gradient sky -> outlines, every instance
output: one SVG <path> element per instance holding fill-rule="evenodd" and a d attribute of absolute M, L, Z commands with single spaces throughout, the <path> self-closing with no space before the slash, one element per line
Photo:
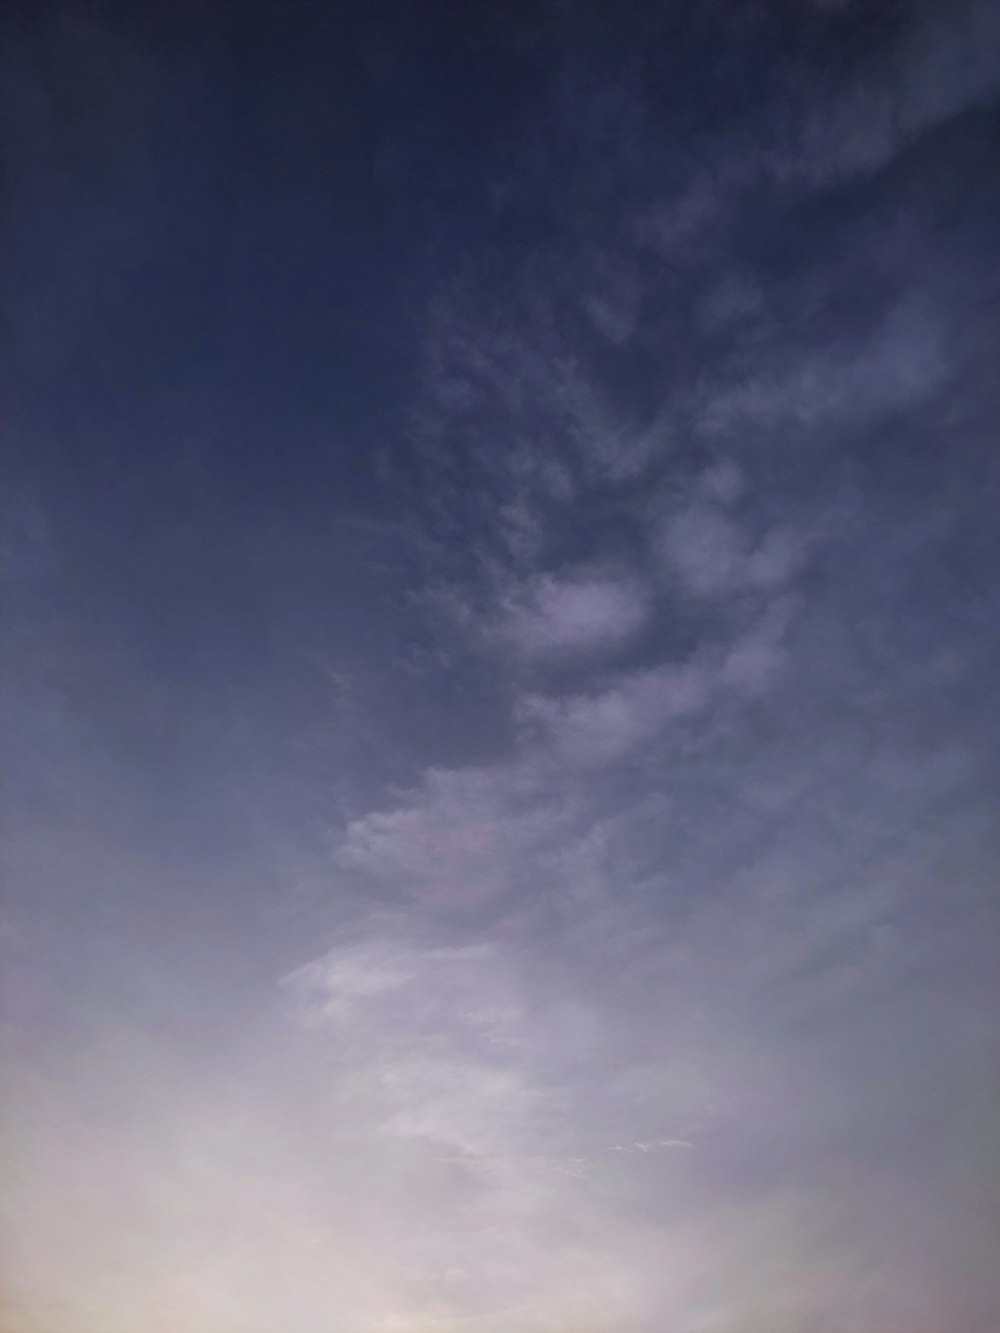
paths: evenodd
<path fill-rule="evenodd" d="M 1000 4 L 987 0 L 624 0 L 59 4 L 10 5 L 0 26 L 3 145 L 0 532 L 3 820 L 0 1333 L 995 1333 L 1000 1327 L 1000 151 Z"/>

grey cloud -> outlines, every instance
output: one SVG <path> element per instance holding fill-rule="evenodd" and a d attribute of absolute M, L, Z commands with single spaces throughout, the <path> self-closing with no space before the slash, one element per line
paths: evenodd
<path fill-rule="evenodd" d="M 661 541 L 664 562 L 674 569 L 684 584 L 695 594 L 709 595 L 733 591 L 744 578 L 747 555 L 736 525 L 722 514 L 705 506 L 688 509 L 667 522 Z"/>
<path fill-rule="evenodd" d="M 646 619 L 649 611 L 649 595 L 642 582 L 633 575 L 620 576 L 582 573 L 558 576 L 545 575 L 533 580 L 527 587 L 505 596 L 497 633 L 529 656 L 559 656 L 613 647 L 634 635 Z"/>
<path fill-rule="evenodd" d="M 711 682 L 708 672 L 696 663 L 674 667 L 668 666 L 636 674 L 600 693 L 562 697 L 528 696 L 521 703 L 521 716 L 524 721 L 541 724 L 557 753 L 585 767 L 606 764 L 624 756 L 640 742 L 649 740 L 670 720 L 696 714 L 706 705 L 710 696 Z"/>
<path fill-rule="evenodd" d="M 948 361 L 944 351 L 945 330 L 930 316 L 908 300 L 889 313 L 867 346 L 844 348 L 804 357 L 783 347 L 740 383 L 718 385 L 703 391 L 697 429 L 709 438 L 731 437 L 750 424 L 771 430 L 793 428 L 807 431 L 836 422 L 846 425 L 931 395 L 947 373 Z"/>
<path fill-rule="evenodd" d="M 681 589 L 696 597 L 712 599 L 750 591 L 763 592 L 777 590 L 790 581 L 801 565 L 806 544 L 803 538 L 790 527 L 772 529 L 758 542 L 753 541 L 739 522 L 716 506 L 695 502 L 664 520 L 654 541 L 655 553 L 668 574 L 672 574 Z"/>
<path fill-rule="evenodd" d="M 573 809 L 573 794 L 553 794 L 532 764 L 502 764 L 482 769 L 435 770 L 425 775 L 424 782 L 405 803 L 352 822 L 346 830 L 339 856 L 341 864 L 364 872 L 423 901 L 451 908 L 487 903 L 505 895 L 515 886 L 520 861 L 528 852 L 540 852 Z"/>

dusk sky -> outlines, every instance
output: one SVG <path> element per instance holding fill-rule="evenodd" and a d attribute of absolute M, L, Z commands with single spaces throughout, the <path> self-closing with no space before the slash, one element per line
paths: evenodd
<path fill-rule="evenodd" d="M 0 206 L 0 769 L 2 773 L 0 1333 L 1000 1333 L 1000 0 L 436 0 L 16 2 L 0 21 L 3 200 Z"/>

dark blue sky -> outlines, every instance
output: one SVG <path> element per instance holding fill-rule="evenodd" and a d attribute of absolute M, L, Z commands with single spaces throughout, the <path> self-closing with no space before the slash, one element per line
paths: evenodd
<path fill-rule="evenodd" d="M 3 1252 L 13 1256 L 2 1333 L 286 1333 L 291 1330 L 601 1333 L 992 1333 L 1000 1317 L 993 1253 L 998 1230 L 1000 561 L 1000 6 L 993 0 L 699 0 L 695 3 L 80 4 L 8 6 L 0 25 L 3 148 L 0 520 L 0 752 L 3 756 L 2 1045 L 12 1096 L 0 1152 Z"/>

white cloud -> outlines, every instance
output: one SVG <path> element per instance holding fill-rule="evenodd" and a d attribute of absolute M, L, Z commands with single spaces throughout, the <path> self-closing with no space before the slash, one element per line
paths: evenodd
<path fill-rule="evenodd" d="M 675 574 L 686 589 L 698 596 L 716 596 L 734 591 L 743 583 L 747 552 L 745 539 L 738 526 L 717 508 L 696 504 L 669 518 L 663 525 L 658 541 L 659 553 L 665 565 Z"/>
<path fill-rule="evenodd" d="M 493 1046 L 516 1044 L 524 1014 L 513 978 L 505 974 L 503 960 L 493 946 L 486 944 L 459 946 L 420 946 L 377 935 L 352 946 L 342 946 L 294 973 L 288 983 L 307 1002 L 305 1012 L 331 1025 L 359 1030 L 359 1025 L 377 1024 L 389 1031 L 403 1030 L 428 1037 L 445 1029 Z"/>
<path fill-rule="evenodd" d="M 711 674 L 699 664 L 655 668 L 628 676 L 603 692 L 559 697 L 531 696 L 522 701 L 521 716 L 526 721 L 538 723 L 559 756 L 589 768 L 615 762 L 641 742 L 654 739 L 667 722 L 698 713 L 709 702 L 712 686 Z"/>
<path fill-rule="evenodd" d="M 396 807 L 374 812 L 349 824 L 339 854 L 340 864 L 363 872 L 425 902 L 456 907 L 485 902 L 503 895 L 514 883 L 519 858 L 527 849 L 538 847 L 551 832 L 553 820 L 558 820 L 560 803 L 542 789 L 530 767 L 502 764 L 478 769 L 428 770 L 421 785 Z"/>
<path fill-rule="evenodd" d="M 648 617 L 650 605 L 649 592 L 636 576 L 581 575 L 565 577 L 542 575 L 505 599 L 498 627 L 500 635 L 529 657 L 559 657 L 618 646 L 636 634 Z"/>
<path fill-rule="evenodd" d="M 336 949 L 292 978 L 295 990 L 326 1024 L 331 1051 L 351 1052 L 337 1082 L 376 1153 L 392 1156 L 398 1172 L 408 1168 L 424 1194 L 439 1181 L 443 1207 L 428 1216 L 411 1244 L 445 1323 L 483 1318 L 485 1326 L 550 1329 L 599 1309 L 599 1326 L 686 1307 L 692 1274 L 682 1281 L 683 1264 L 665 1280 L 663 1251 L 670 1233 L 603 1214 L 595 1188 L 598 1176 L 627 1169 L 629 1159 L 691 1145 L 672 1134 L 703 1087 L 692 1085 L 690 1071 L 614 1058 L 614 1034 L 584 1021 L 583 1045 L 577 1049 L 571 1036 L 586 1016 L 564 981 L 554 992 L 548 968 L 532 972 L 522 946 L 421 947 L 378 935 L 364 944 Z M 507 1040 L 499 1043 L 467 1011 L 466 1000 L 478 1009 L 484 997 L 503 1014 Z M 672 1256 L 690 1255 L 690 1241 L 678 1232 L 669 1242 Z M 423 1327 L 416 1315 L 396 1309 L 399 1329 Z M 603 1087 L 599 1073 L 612 1058 L 616 1073 Z M 664 1136 L 645 1136 L 650 1123 Z"/>
<path fill-rule="evenodd" d="M 663 522 L 654 538 L 654 552 L 661 565 L 684 591 L 697 598 L 718 599 L 749 590 L 774 591 L 787 584 L 801 564 L 805 547 L 802 537 L 788 529 L 774 528 L 755 546 L 740 523 L 719 505 L 696 499 L 687 507 L 673 514 Z M 724 476 L 719 485 L 729 485 Z"/>

